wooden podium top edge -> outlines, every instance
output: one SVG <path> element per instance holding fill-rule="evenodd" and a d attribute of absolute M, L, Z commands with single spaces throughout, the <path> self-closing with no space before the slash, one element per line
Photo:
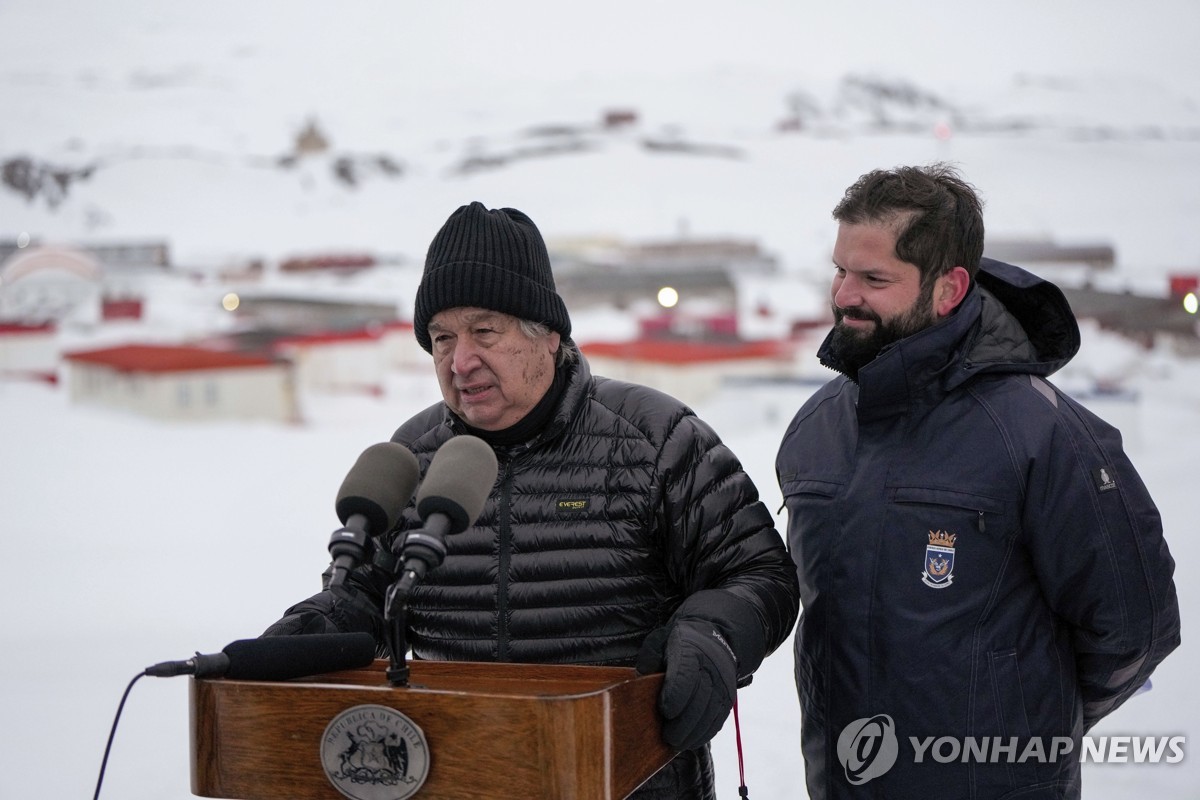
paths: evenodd
<path fill-rule="evenodd" d="M 385 674 L 390 662 L 385 659 L 376 659 L 370 666 L 283 681 L 237 681 L 238 683 L 259 684 L 268 683 L 293 687 L 308 686 L 334 690 L 341 688 L 358 690 L 417 691 L 425 693 L 463 693 L 518 697 L 537 697 L 554 696 L 561 699 L 573 696 L 579 697 L 610 691 L 616 686 L 636 681 L 660 680 L 662 675 L 642 675 L 630 667 L 490 662 L 410 661 L 409 686 L 393 687 L 388 681 Z M 232 682 L 223 678 L 205 678 L 200 680 Z"/>

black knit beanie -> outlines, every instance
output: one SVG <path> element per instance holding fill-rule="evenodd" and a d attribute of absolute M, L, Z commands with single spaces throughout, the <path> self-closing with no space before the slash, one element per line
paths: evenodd
<path fill-rule="evenodd" d="M 537 228 L 527 215 L 514 209 L 489 210 L 478 201 L 456 209 L 433 239 L 427 254 L 422 280 L 417 292 L 414 315 L 415 335 L 422 348 L 431 353 L 432 344 L 427 325 L 433 316 L 443 310 L 455 307 L 477 307 L 502 312 L 526 320 L 543 323 L 566 338 L 570 336 L 571 324 L 565 305 L 556 291 L 546 246 Z"/>

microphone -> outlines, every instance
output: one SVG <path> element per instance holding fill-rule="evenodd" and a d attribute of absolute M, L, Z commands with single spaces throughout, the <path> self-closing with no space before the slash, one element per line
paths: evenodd
<path fill-rule="evenodd" d="M 154 677 L 171 677 L 179 675 L 193 675 L 197 677 L 222 677 L 245 680 L 283 680 L 367 666 L 374 660 L 376 648 L 374 639 L 368 632 L 315 634 L 237 640 L 226 646 L 221 653 L 196 655 L 186 660 L 162 662 L 146 668 L 145 674 Z"/>
<path fill-rule="evenodd" d="M 412 497 L 419 479 L 419 466 L 415 456 L 406 447 L 394 442 L 383 442 L 368 447 L 359 457 L 339 488 L 335 508 L 343 527 L 333 532 L 328 547 L 333 560 L 330 582 L 332 590 L 341 587 L 349 573 L 372 553 L 371 536 L 383 534 L 390 530 L 400 512 Z"/>
<path fill-rule="evenodd" d="M 403 545 L 404 571 L 398 586 L 401 597 L 430 570 L 440 565 L 446 554 L 444 535 L 460 533 L 472 525 L 481 512 L 496 478 L 498 465 L 494 450 L 480 438 L 468 435 L 460 435 L 450 439 L 439 448 L 428 468 L 417 494 L 416 506 L 423 523 L 423 529 L 408 532 Z"/>

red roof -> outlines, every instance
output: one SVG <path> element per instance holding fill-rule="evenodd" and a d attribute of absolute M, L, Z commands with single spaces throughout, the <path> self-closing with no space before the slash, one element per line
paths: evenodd
<path fill-rule="evenodd" d="M 636 340 L 627 342 L 607 343 L 591 343 L 581 346 L 581 350 L 588 355 L 673 364 L 732 361 L 760 358 L 785 358 L 791 355 L 789 343 L 771 340 L 726 342 L 709 342 L 678 340 Z"/>
<path fill-rule="evenodd" d="M 55 330 L 55 325 L 51 322 L 27 324 L 19 323 L 0 323 L 0 335 L 7 334 L 48 333 L 53 333 Z"/>
<path fill-rule="evenodd" d="M 359 341 L 372 341 L 378 339 L 382 331 L 363 329 L 350 331 L 328 331 L 286 336 L 281 337 L 274 342 L 276 346 L 319 344 L 328 344 Z"/>
<path fill-rule="evenodd" d="M 313 345 L 376 340 L 389 330 L 411 331 L 413 327 L 411 322 L 397 320 L 384 323 L 372 324 L 364 328 L 351 330 L 335 331 L 318 331 L 279 337 L 274 343 L 275 347 L 293 345 Z"/>
<path fill-rule="evenodd" d="M 252 367 L 272 365 L 276 362 L 269 358 L 236 352 L 220 351 L 188 346 L 129 345 L 117 347 L 69 353 L 65 356 L 68 360 L 106 366 L 121 372 L 140 372 L 163 373 Z"/>

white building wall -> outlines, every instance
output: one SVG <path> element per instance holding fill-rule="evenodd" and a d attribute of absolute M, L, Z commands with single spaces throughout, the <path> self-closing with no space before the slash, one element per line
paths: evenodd
<path fill-rule="evenodd" d="M 7 373 L 27 374 L 32 373 L 52 373 L 56 372 L 59 355 L 55 331 L 37 331 L 6 333 L 0 334 L 0 374 Z"/>
<path fill-rule="evenodd" d="M 388 364 L 392 368 L 404 370 L 414 368 L 430 368 L 432 364 L 431 356 L 421 348 L 411 328 L 401 328 L 385 330 L 380 340 L 384 349 Z"/>
<path fill-rule="evenodd" d="M 791 361 L 760 358 L 690 364 L 674 364 L 588 355 L 593 374 L 646 385 L 664 392 L 689 405 L 695 405 L 708 401 L 717 393 L 726 378 L 744 376 L 786 376 L 792 374 L 794 365 Z"/>
<path fill-rule="evenodd" d="M 299 418 L 294 381 L 290 366 L 281 364 L 261 367 L 160 373 L 124 373 L 99 365 L 69 361 L 68 378 L 68 395 L 72 403 L 89 404 L 171 421 L 248 420 L 265 420 L 284 423 L 296 422 Z"/>
<path fill-rule="evenodd" d="M 301 389 L 322 391 L 380 389 L 384 383 L 388 366 L 388 358 L 382 342 L 378 339 L 289 345 L 281 349 L 283 354 L 295 364 L 297 381 Z"/>

